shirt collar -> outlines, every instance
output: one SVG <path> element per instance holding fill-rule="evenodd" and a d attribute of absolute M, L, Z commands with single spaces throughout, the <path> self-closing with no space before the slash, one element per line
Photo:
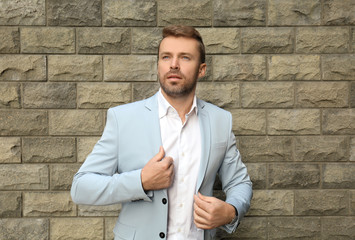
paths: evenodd
<path fill-rule="evenodd" d="M 166 99 L 163 95 L 160 88 L 158 92 L 158 98 L 159 114 L 159 118 L 161 118 L 167 115 L 170 108 L 175 110 Z M 193 103 L 189 112 L 187 115 L 189 115 L 194 112 L 195 113 L 197 114 L 198 109 L 197 106 L 197 99 L 195 94 L 193 101 Z"/>

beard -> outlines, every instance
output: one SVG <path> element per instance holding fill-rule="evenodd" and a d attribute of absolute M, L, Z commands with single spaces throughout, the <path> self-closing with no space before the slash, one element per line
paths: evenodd
<path fill-rule="evenodd" d="M 160 86 L 162 89 L 168 96 L 173 97 L 180 97 L 189 95 L 196 88 L 197 80 L 197 76 L 198 72 L 196 72 L 192 79 L 187 79 L 185 75 L 183 74 L 178 70 L 170 70 L 169 72 L 165 74 L 162 78 L 159 75 L 159 80 Z M 172 74 L 177 75 L 181 78 L 182 84 L 180 82 L 176 83 L 167 83 L 168 76 Z"/>

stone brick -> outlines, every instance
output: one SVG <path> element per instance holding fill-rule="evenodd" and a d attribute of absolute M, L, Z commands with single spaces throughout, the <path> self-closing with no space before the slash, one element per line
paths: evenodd
<path fill-rule="evenodd" d="M 10 27 L 6 28 L 0 28 L 0 53 L 19 53 L 20 49 L 20 38 L 19 29 L 16 27 Z M 0 20 L 1 22 L 1 18 L 0 16 Z"/>
<path fill-rule="evenodd" d="M 0 86 L 0 108 L 20 108 L 21 106 L 20 88 L 20 84 L 10 83 L 2 83 Z"/>
<path fill-rule="evenodd" d="M 104 0 L 103 3 L 103 22 L 105 26 L 156 26 L 156 20 L 157 10 L 156 1 L 152 0 L 135 0 L 131 1 L 119 0 Z"/>
<path fill-rule="evenodd" d="M 240 36 L 241 38 L 240 30 L 236 28 L 201 28 L 197 29 L 200 33 L 203 39 L 204 44 L 206 49 L 206 54 L 212 54 L 233 53 L 239 53 L 241 48 L 240 43 Z"/>
<path fill-rule="evenodd" d="M 319 25 L 321 22 L 321 0 L 270 0 L 268 7 L 268 24 L 271 25 Z"/>
<path fill-rule="evenodd" d="M 322 218 L 322 239 L 326 240 L 341 239 L 355 239 L 355 219 L 354 215 L 349 217 L 332 217 Z"/>
<path fill-rule="evenodd" d="M 268 133 L 272 135 L 290 135 L 297 134 L 295 135 L 306 134 L 320 134 L 320 111 L 317 109 L 290 109 L 280 110 L 277 109 L 268 111 Z"/>
<path fill-rule="evenodd" d="M 157 54 L 158 52 L 158 47 L 161 40 L 162 30 L 161 28 L 133 28 L 132 31 L 132 53 L 137 54 Z"/>
<path fill-rule="evenodd" d="M 324 24 L 329 25 L 354 25 L 355 23 L 355 5 L 354 1 L 350 0 L 324 0 Z"/>
<path fill-rule="evenodd" d="M 23 106 L 26 108 L 76 108 L 76 85 L 73 83 L 28 83 L 23 85 Z"/>
<path fill-rule="evenodd" d="M 115 53 L 124 54 L 130 53 L 130 37 L 131 33 L 130 29 L 126 28 L 80 28 L 76 31 L 78 31 L 78 52 L 81 53 L 88 54 L 92 53 L 97 54 L 103 54 L 107 53 L 111 54 Z"/>
<path fill-rule="evenodd" d="M 22 149 L 22 156 L 23 162 L 30 163 L 57 163 L 55 162 L 63 163 L 76 162 L 76 153 L 75 138 L 42 137 L 39 138 L 23 138 Z"/>
<path fill-rule="evenodd" d="M 333 215 L 346 215 L 349 211 L 348 197 L 348 193 L 344 190 L 314 190 L 308 191 L 302 190 L 304 191 L 295 191 L 295 215 L 318 215 L 322 216 Z"/>
<path fill-rule="evenodd" d="M 17 217 L 21 217 L 21 203 L 22 201 L 21 192 L 0 192 L 0 218 Z M 0 235 L 1 237 L 1 232 Z"/>
<path fill-rule="evenodd" d="M 78 170 L 80 166 L 81 165 L 75 164 L 61 164 L 59 165 L 50 165 L 50 185 L 52 190 L 70 190 L 73 178 L 73 177 Z"/>
<path fill-rule="evenodd" d="M 101 81 L 103 69 L 102 68 L 102 56 L 74 55 L 67 55 L 69 56 L 61 55 L 52 55 L 48 57 L 48 79 L 51 81 Z"/>
<path fill-rule="evenodd" d="M 51 219 L 50 230 L 51 228 L 50 235 L 50 239 L 53 240 L 67 239 L 78 240 L 102 240 L 103 238 L 104 228 L 103 223 L 103 219 L 99 218 L 55 218 Z M 65 229 L 65 231 L 62 230 Z"/>
<path fill-rule="evenodd" d="M 21 139 L 16 137 L 1 137 L 0 140 L 0 153 L 1 151 L 0 158 L 0 163 L 21 163 Z"/>
<path fill-rule="evenodd" d="M 269 79 L 272 80 L 320 80 L 321 77 L 320 72 L 320 57 L 315 55 L 278 55 L 276 56 L 272 56 L 268 58 L 269 72 Z"/>
<path fill-rule="evenodd" d="M 294 36 L 294 32 L 292 28 L 261 28 L 243 28 L 241 33 L 242 37 L 242 53 L 293 53 L 294 47 L 293 48 Z"/>
<path fill-rule="evenodd" d="M 266 164 L 254 163 L 246 163 L 247 169 L 248 169 L 248 173 L 250 177 L 253 184 L 253 189 L 265 189 L 267 185 L 266 174 L 267 176 L 266 169 L 267 171 L 267 166 Z"/>
<path fill-rule="evenodd" d="M 269 181 L 269 187 L 273 189 L 280 188 L 284 189 L 291 188 L 297 188 L 295 189 L 304 188 L 318 188 L 320 184 L 320 168 L 318 164 L 278 164 L 270 164 L 268 173 Z"/>
<path fill-rule="evenodd" d="M 269 82 L 262 83 L 258 82 L 259 83 L 243 83 L 241 88 L 241 92 L 242 108 L 279 108 L 292 107 L 294 102 L 294 90 L 293 83 L 289 83 Z"/>
<path fill-rule="evenodd" d="M 240 138 L 240 145 L 239 149 L 241 153 L 244 162 L 274 162 L 281 161 L 279 162 L 291 161 L 293 160 L 292 155 L 293 142 L 291 137 L 270 136 L 264 137 L 266 136 L 244 136 Z M 238 118 L 234 121 L 238 122 Z"/>
<path fill-rule="evenodd" d="M 247 215 L 250 216 L 266 216 L 277 215 L 275 216 L 284 215 L 293 215 L 294 209 L 294 192 L 290 190 L 286 190 L 282 191 L 278 190 L 254 190 L 253 193 L 253 198 L 250 209 Z"/>
<path fill-rule="evenodd" d="M 214 3 L 214 8 L 213 25 L 216 26 L 266 26 L 266 13 L 265 11 L 267 2 L 263 0 L 231 0 L 227 1 L 221 0 L 215 0 Z"/>
<path fill-rule="evenodd" d="M 106 217 L 104 221 L 105 229 L 105 240 L 112 240 L 114 239 L 114 235 L 113 230 L 117 221 L 117 217 L 107 217 L 107 219 Z"/>
<path fill-rule="evenodd" d="M 131 83 L 83 83 L 78 85 L 78 108 L 107 108 L 112 107 L 126 103 L 131 101 Z"/>
<path fill-rule="evenodd" d="M 46 56 L 28 55 L 2 55 L 0 58 L 0 81 L 44 81 L 46 78 Z"/>
<path fill-rule="evenodd" d="M 304 108 L 311 107 L 330 107 L 328 108 L 335 107 L 348 107 L 348 102 L 349 96 L 348 83 L 344 82 L 305 82 L 296 84 L 296 106 Z"/>
<path fill-rule="evenodd" d="M 160 86 L 159 83 L 133 83 L 133 101 L 136 101 L 145 99 L 152 96 L 158 91 Z"/>
<path fill-rule="evenodd" d="M 115 204 L 113 205 L 100 206 L 80 205 L 78 207 L 78 216 L 118 216 L 119 213 L 121 209 L 121 204 Z"/>
<path fill-rule="evenodd" d="M 353 191 L 349 191 L 350 195 L 350 214 L 355 215 L 355 190 L 351 190 Z"/>
<path fill-rule="evenodd" d="M 49 230 L 49 219 L 37 219 L 33 218 L 23 219 L 9 218 L 5 218 L 0 220 L 0 239 L 7 239 L 26 240 L 30 239 L 43 240 L 48 240 Z"/>
<path fill-rule="evenodd" d="M 346 137 L 339 136 L 309 136 L 305 137 L 295 137 L 295 161 L 321 162 L 347 161 L 348 157 L 349 142 Z"/>
<path fill-rule="evenodd" d="M 20 1 L 4 0 L 1 1 L 0 14 L 0 25 L 46 25 L 45 4 L 45 0 L 32 0 Z"/>
<path fill-rule="evenodd" d="M 260 110 L 238 109 L 234 109 L 236 110 L 231 110 L 231 111 L 233 118 L 233 125 L 232 127 L 234 131 L 235 131 L 237 135 L 262 135 L 266 134 L 266 114 L 265 110 Z"/>
<path fill-rule="evenodd" d="M 77 141 L 77 154 L 78 162 L 82 163 L 83 162 L 84 162 L 86 158 L 91 152 L 96 143 L 98 142 L 100 138 L 98 137 L 79 137 Z"/>
<path fill-rule="evenodd" d="M 41 190 L 48 189 L 48 167 L 44 165 L 33 165 L 12 164 L 8 165 L 0 165 L 0 190 Z"/>
<path fill-rule="evenodd" d="M 48 25 L 73 26 L 101 26 L 101 0 L 65 0 L 63 1 L 49 0 L 47 6 Z"/>
<path fill-rule="evenodd" d="M 323 165 L 323 188 L 348 189 L 353 189 L 355 185 L 355 165 L 353 164 L 325 164 L 327 165 Z"/>
<path fill-rule="evenodd" d="M 352 52 L 355 53 L 355 27 L 352 27 L 351 29 L 352 33 L 351 40 L 352 38 L 352 43 L 350 43 L 351 49 L 352 47 Z"/>
<path fill-rule="evenodd" d="M 350 161 L 355 161 L 355 137 L 352 137 L 350 143 Z"/>
<path fill-rule="evenodd" d="M 296 32 L 296 52 L 299 53 L 347 53 L 349 48 L 349 31 L 347 27 L 304 27 L 302 28 L 298 28 Z"/>
<path fill-rule="evenodd" d="M 231 108 L 240 106 L 239 93 L 239 84 L 235 83 L 199 83 L 197 86 L 196 90 L 196 94 L 199 98 L 212 103 L 220 107 L 227 107 Z"/>
<path fill-rule="evenodd" d="M 354 80 L 355 78 L 355 55 L 325 55 L 322 59 L 322 69 L 323 74 L 322 76 L 324 80 Z"/>
<path fill-rule="evenodd" d="M 355 108 L 355 81 L 353 81 L 352 83 L 351 81 L 350 94 L 350 107 Z"/>
<path fill-rule="evenodd" d="M 301 217 L 297 218 L 283 217 L 277 217 L 273 218 L 269 218 L 268 223 L 268 239 L 321 239 L 321 219 L 317 217 Z"/>
<path fill-rule="evenodd" d="M 75 53 L 75 33 L 73 28 L 63 28 L 59 27 L 55 28 L 48 27 L 50 28 L 42 27 L 44 28 L 32 27 L 28 27 L 26 28 L 22 28 L 20 36 L 21 38 L 21 52 L 24 53 Z"/>
<path fill-rule="evenodd" d="M 239 227 L 238 225 L 237 231 L 231 234 L 228 233 L 224 230 L 220 228 L 217 228 L 217 232 L 215 236 L 215 239 L 223 239 L 227 240 L 242 239 L 258 239 L 262 240 L 264 239 L 268 239 L 267 228 L 267 218 L 265 217 L 245 217 L 242 222 L 241 220 Z"/>
<path fill-rule="evenodd" d="M 142 55 L 138 56 L 131 55 L 129 56 L 104 56 L 104 80 L 107 81 L 157 81 L 157 57 L 155 56 Z M 134 66 L 134 71 L 132 71 L 132 66 Z"/>
<path fill-rule="evenodd" d="M 49 131 L 51 135 L 101 135 L 103 130 L 104 119 L 102 111 L 98 110 L 60 110 L 56 111 L 49 111 Z"/>
<path fill-rule="evenodd" d="M 328 134 L 355 134 L 355 109 L 331 109 L 329 110 L 324 110 L 323 113 L 323 133 Z"/>
<path fill-rule="evenodd" d="M 48 120 L 47 113 L 44 111 L 15 110 L 14 110 L 0 110 L 0 135 L 4 136 L 5 135 L 40 135 L 47 134 L 48 130 L 48 126 L 47 122 Z"/>
<path fill-rule="evenodd" d="M 158 25 L 162 26 L 174 24 L 179 24 L 195 26 L 212 26 L 212 1 L 210 0 L 191 1 L 187 0 L 180 0 L 178 4 L 171 4 L 171 1 L 167 0 L 158 0 Z"/>
<path fill-rule="evenodd" d="M 266 80 L 266 68 L 265 57 L 260 55 L 249 56 L 229 55 L 231 56 L 223 55 L 225 56 L 213 56 L 213 79 L 220 81 L 246 80 Z"/>
<path fill-rule="evenodd" d="M 76 205 L 72 201 L 69 192 L 24 192 L 23 211 L 23 215 L 27 217 L 40 216 L 76 216 Z"/>

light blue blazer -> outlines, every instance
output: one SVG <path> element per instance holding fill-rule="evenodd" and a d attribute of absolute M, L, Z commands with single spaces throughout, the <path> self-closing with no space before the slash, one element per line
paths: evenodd
<path fill-rule="evenodd" d="M 152 98 L 108 109 L 106 125 L 102 136 L 95 146 L 93 150 L 74 177 L 71 190 L 71 195 L 74 202 L 78 204 L 103 205 L 122 203 L 122 208 L 114 229 L 115 239 L 127 239 L 143 240 L 166 239 L 169 200 L 166 189 L 146 192 L 142 189 L 141 178 L 141 170 L 152 157 L 157 154 L 162 143 L 159 123 L 157 93 Z M 212 196 L 214 183 L 217 173 L 221 181 L 223 190 L 226 194 L 226 201 L 234 206 L 238 212 L 238 222 L 221 227 L 228 232 L 233 232 L 249 208 L 252 195 L 252 185 L 245 166 L 242 162 L 239 152 L 236 147 L 234 135 L 232 131 L 232 118 L 230 113 L 204 101 L 197 99 L 198 114 L 201 132 L 202 151 L 196 191 L 208 196 Z M 204 239 L 214 239 L 216 229 L 204 231 Z"/>

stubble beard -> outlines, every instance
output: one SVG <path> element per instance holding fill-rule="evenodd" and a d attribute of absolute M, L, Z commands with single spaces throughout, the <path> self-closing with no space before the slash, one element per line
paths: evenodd
<path fill-rule="evenodd" d="M 171 70 L 163 76 L 163 82 L 159 76 L 159 82 L 162 89 L 168 96 L 173 97 L 181 97 L 189 95 L 191 92 L 195 90 L 197 83 L 197 73 L 195 74 L 193 78 L 195 80 L 191 81 L 187 81 L 185 75 L 184 75 L 179 71 L 175 71 Z M 169 84 L 167 83 L 168 75 L 170 75 L 171 74 L 176 74 L 180 76 L 182 78 L 181 81 L 184 81 L 184 84 L 174 83 Z"/>

